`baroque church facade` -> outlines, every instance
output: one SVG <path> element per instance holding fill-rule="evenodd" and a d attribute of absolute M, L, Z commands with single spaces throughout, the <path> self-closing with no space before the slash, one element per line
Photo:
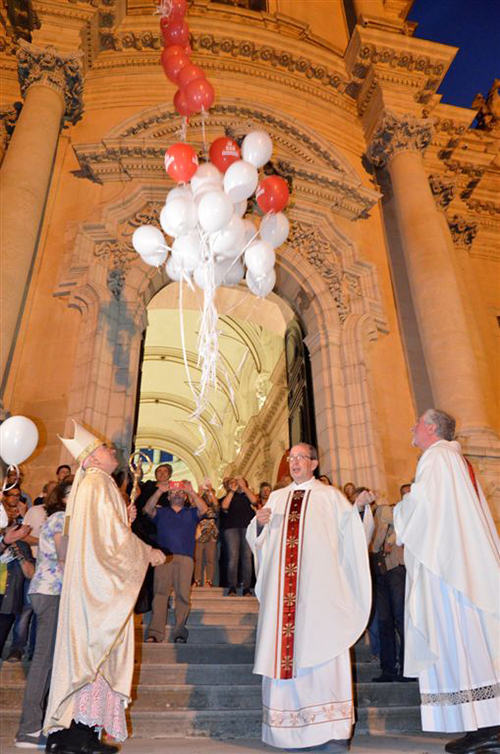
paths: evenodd
<path fill-rule="evenodd" d="M 457 417 L 459 438 L 480 476 L 496 521 L 500 522 L 500 454 L 498 398 L 500 296 L 498 286 L 500 255 L 500 111 L 498 83 L 470 109 L 442 103 L 437 91 L 457 52 L 456 48 L 415 37 L 408 0 L 239 0 L 191 0 L 188 16 L 194 60 L 207 71 L 217 96 L 204 122 L 200 115 L 189 118 L 188 141 L 202 154 L 204 141 L 226 134 L 238 139 L 252 130 L 266 130 L 274 142 L 273 167 L 291 185 L 290 236 L 277 253 L 277 284 L 269 299 L 256 309 L 243 291 L 221 294 L 221 314 L 240 350 L 251 354 L 240 370 L 241 355 L 224 357 L 236 387 L 218 423 L 202 417 L 209 442 L 198 454 L 199 437 L 189 428 L 190 396 L 175 390 L 180 359 L 179 343 L 144 338 L 155 311 L 175 310 L 179 294 L 165 272 L 146 267 L 131 246 L 131 234 L 140 223 L 156 222 L 171 183 L 162 166 L 165 149 L 179 138 L 180 119 L 172 105 L 173 88 L 160 68 L 161 37 L 153 0 L 8 0 L 1 33 L 2 346 L 2 410 L 31 417 L 40 430 L 40 446 L 26 466 L 26 487 L 36 492 L 65 458 L 57 438 L 72 416 L 116 443 L 126 456 L 135 445 L 168 450 L 183 460 L 198 481 L 210 475 L 217 483 L 227 470 L 239 470 L 254 484 L 265 478 L 275 481 L 279 463 L 293 436 L 291 374 L 301 346 L 307 351 L 316 438 L 322 469 L 338 485 L 353 479 L 396 501 L 399 485 L 412 478 L 417 456 L 409 441 L 416 416 L 432 405 Z M 275 345 L 287 332 L 287 354 Z M 148 363 L 157 387 L 145 384 Z"/>

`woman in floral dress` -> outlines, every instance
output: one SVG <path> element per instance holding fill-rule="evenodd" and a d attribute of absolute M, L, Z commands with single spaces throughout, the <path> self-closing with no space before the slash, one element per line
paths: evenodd
<path fill-rule="evenodd" d="M 63 573 L 65 548 L 62 536 L 67 498 L 72 484 L 63 482 L 50 493 L 46 503 L 47 520 L 40 531 L 35 573 L 32 579 L 28 593 L 37 619 L 37 632 L 35 649 L 28 676 L 25 690 L 22 713 L 16 743 L 24 745 L 42 743 L 41 732 L 51 675 Z"/>

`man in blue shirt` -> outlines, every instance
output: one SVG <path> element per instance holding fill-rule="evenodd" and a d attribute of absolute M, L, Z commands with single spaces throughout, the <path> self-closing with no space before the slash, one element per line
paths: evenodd
<path fill-rule="evenodd" d="M 145 504 L 144 512 L 153 519 L 156 526 L 155 540 L 160 548 L 172 554 L 167 557 L 167 563 L 155 568 L 152 611 L 152 619 L 149 627 L 147 642 L 158 643 L 164 641 L 169 597 L 172 587 L 175 593 L 175 626 L 173 634 L 173 642 L 186 643 L 189 632 L 185 625 L 189 614 L 189 601 L 194 563 L 195 535 L 199 519 L 207 512 L 207 506 L 203 498 L 196 494 L 189 482 L 184 482 L 181 489 L 171 487 L 176 483 L 165 482 L 158 485 L 158 489 Z M 159 507 L 160 497 L 169 489 L 169 506 Z M 190 506 L 185 506 L 189 500 Z"/>

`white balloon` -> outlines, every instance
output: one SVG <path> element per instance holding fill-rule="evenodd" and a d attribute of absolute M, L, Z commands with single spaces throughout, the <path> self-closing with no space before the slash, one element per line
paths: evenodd
<path fill-rule="evenodd" d="M 211 247 L 214 254 L 218 256 L 227 257 L 236 257 L 239 249 L 241 250 L 245 234 L 245 226 L 243 220 L 239 217 L 233 214 L 228 222 L 222 229 L 211 236 Z"/>
<path fill-rule="evenodd" d="M 256 235 L 258 232 L 256 227 L 253 221 L 249 218 L 244 218 L 243 222 L 245 226 L 245 230 L 244 245 L 250 244 L 249 243 L 254 240 L 257 240 Z"/>
<path fill-rule="evenodd" d="M 141 255 L 141 260 L 150 266 L 158 267 L 165 263 L 167 257 L 168 251 L 167 249 L 158 249 L 154 254 L 148 255 Z"/>
<path fill-rule="evenodd" d="M 136 229 L 132 237 L 132 243 L 135 250 L 142 256 L 146 256 L 154 254 L 159 247 L 165 245 L 165 240 L 161 231 L 153 225 L 144 225 Z"/>
<path fill-rule="evenodd" d="M 12 416 L 5 420 L 0 427 L 0 454 L 5 463 L 9 465 L 22 463 L 33 453 L 37 446 L 39 437 L 37 428 L 33 421 L 23 416 Z"/>
<path fill-rule="evenodd" d="M 214 286 L 218 287 L 222 285 L 231 286 L 236 285 L 242 280 L 244 273 L 244 269 L 241 262 L 228 259 L 222 259 L 214 264 Z M 197 284 L 203 291 L 208 284 L 210 272 L 208 265 L 201 265 L 194 271 L 194 279 Z"/>
<path fill-rule="evenodd" d="M 166 216 L 166 211 L 167 207 L 170 202 L 165 204 L 160 213 L 160 224 L 165 234 L 169 236 L 174 237 L 175 235 L 174 231 L 168 224 L 166 220 L 167 214 Z"/>
<path fill-rule="evenodd" d="M 220 189 L 222 186 L 222 175 L 218 169 L 211 163 L 207 162 L 200 165 L 191 180 L 191 185 L 192 191 L 195 196 L 206 186 L 211 186 L 213 190 L 214 188 Z"/>
<path fill-rule="evenodd" d="M 255 131 L 249 133 L 244 139 L 242 145 L 242 156 L 244 160 L 258 168 L 262 167 L 270 160 L 273 149 L 273 144 L 271 139 L 267 133 L 263 131 Z"/>
<path fill-rule="evenodd" d="M 185 235 L 178 237 L 174 242 L 172 248 L 172 254 L 175 265 L 189 271 L 194 271 L 200 265 L 201 259 L 201 254 L 200 237 L 199 232 L 195 230 Z"/>
<path fill-rule="evenodd" d="M 192 199 L 192 192 L 190 186 L 185 185 L 183 186 L 177 186 L 170 190 L 167 195 L 166 200 L 167 204 L 175 198 L 185 198 Z"/>
<path fill-rule="evenodd" d="M 247 206 L 248 206 L 247 200 L 242 200 L 244 201 L 234 203 L 233 208 L 234 212 L 237 216 L 242 218 L 247 210 Z"/>
<path fill-rule="evenodd" d="M 224 190 L 234 204 L 249 198 L 255 192 L 258 182 L 258 173 L 256 168 L 249 163 L 243 160 L 238 160 L 230 165 L 224 176 Z"/>
<path fill-rule="evenodd" d="M 195 203 L 190 199 L 183 197 L 178 197 L 173 199 L 164 206 L 160 214 L 160 222 L 164 228 L 169 228 L 175 237 L 187 234 L 190 230 L 194 229 L 197 223 L 197 211 Z"/>
<path fill-rule="evenodd" d="M 245 265 L 254 277 L 264 276 L 274 268 L 275 260 L 275 253 L 271 245 L 267 241 L 257 240 L 249 246 L 245 253 Z"/>
<path fill-rule="evenodd" d="M 261 222 L 259 231 L 261 238 L 271 244 L 272 248 L 276 248 L 284 242 L 288 236 L 290 227 L 287 216 L 282 212 L 270 213 L 265 215 Z"/>
<path fill-rule="evenodd" d="M 168 260 L 166 264 L 166 271 L 169 277 L 173 281 L 178 282 L 182 275 L 182 268 L 178 264 L 176 259 L 172 255 Z"/>
<path fill-rule="evenodd" d="M 243 264 L 240 260 L 235 261 L 233 260 L 224 260 L 225 264 L 225 268 L 222 268 L 223 272 L 222 285 L 230 287 L 234 286 L 241 282 L 243 279 L 245 272 Z"/>
<path fill-rule="evenodd" d="M 205 232 L 212 233 L 221 229 L 228 223 L 233 213 L 233 206 L 229 197 L 222 190 L 213 190 L 204 194 L 198 205 L 198 221 Z"/>
<path fill-rule="evenodd" d="M 248 287 L 253 294 L 261 298 L 265 298 L 274 288 L 276 281 L 276 274 L 274 270 L 272 270 L 264 276 L 257 277 L 252 275 L 251 271 L 247 271 L 246 280 Z"/>

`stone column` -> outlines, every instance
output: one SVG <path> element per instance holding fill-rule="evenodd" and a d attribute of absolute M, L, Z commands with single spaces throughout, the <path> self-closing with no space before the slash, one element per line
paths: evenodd
<path fill-rule="evenodd" d="M 417 318 L 436 407 L 446 410 L 459 419 L 461 427 L 466 432 L 490 432 L 487 413 L 481 389 L 475 357 L 454 268 L 422 159 L 422 153 L 432 139 L 432 121 L 407 116 L 401 118 L 385 111 L 376 130 L 368 151 L 369 158 L 376 167 L 387 166 L 392 182 L 397 218 L 406 260 Z"/>
<path fill-rule="evenodd" d="M 40 49 L 21 40 L 17 54 L 19 82 L 24 103 L 0 170 L 0 190 L 2 198 L 2 216 L 0 229 L 2 253 L 1 281 L 0 286 L 2 337 L 0 356 L 0 374 L 3 378 L 3 389 L 7 377 L 9 361 L 23 309 L 34 259 L 61 126 L 65 119 L 74 122 L 81 116 L 82 70 L 81 55 L 58 55 L 54 47 Z"/>

